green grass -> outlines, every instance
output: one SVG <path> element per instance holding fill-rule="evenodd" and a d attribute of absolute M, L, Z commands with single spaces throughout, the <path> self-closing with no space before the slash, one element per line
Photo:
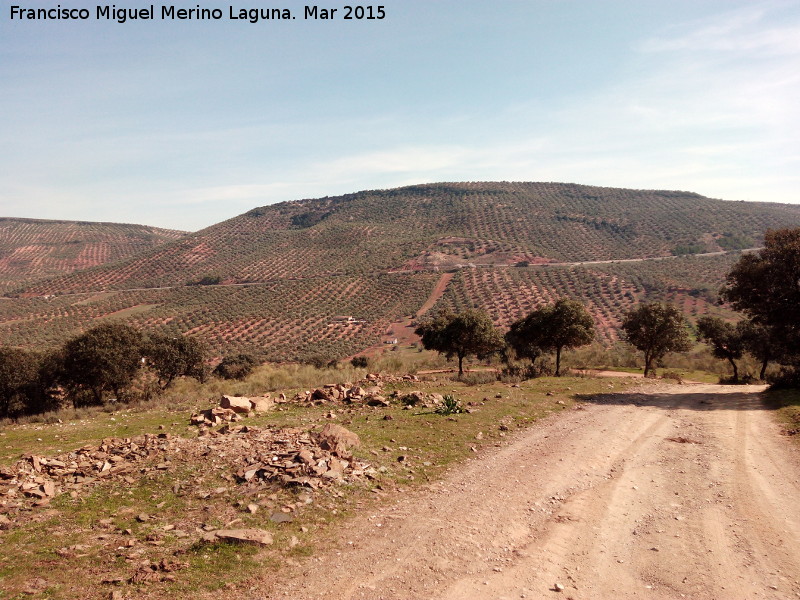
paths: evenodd
<path fill-rule="evenodd" d="M 769 390 L 764 394 L 764 398 L 767 404 L 777 410 L 777 416 L 779 421 L 783 423 L 788 431 L 800 432 L 800 390 L 782 389 L 778 390 Z M 800 433 L 792 435 L 796 443 L 800 444 Z"/>

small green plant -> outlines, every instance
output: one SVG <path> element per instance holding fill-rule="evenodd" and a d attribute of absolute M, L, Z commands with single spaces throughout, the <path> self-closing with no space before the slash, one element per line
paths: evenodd
<path fill-rule="evenodd" d="M 466 411 L 461 405 L 459 401 L 452 395 L 448 394 L 443 397 L 443 402 L 433 411 L 437 414 L 448 416 L 454 414 L 465 413 Z"/>

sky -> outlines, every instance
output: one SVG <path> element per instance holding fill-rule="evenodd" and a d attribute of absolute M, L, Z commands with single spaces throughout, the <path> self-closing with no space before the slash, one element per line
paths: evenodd
<path fill-rule="evenodd" d="M 156 19 L 123 22 L 96 19 L 96 1 L 0 0 L 0 216 L 135 223 L 193 231 L 271 203 L 441 181 L 551 181 L 626 188 L 683 190 L 729 200 L 800 203 L 800 3 L 796 0 L 627 0 L 383 0 L 384 19 L 344 20 L 344 4 L 319 4 L 337 10 L 332 20 L 304 20 L 304 5 L 293 0 L 153 3 Z M 89 20 L 24 20 L 11 18 L 11 6 L 87 8 Z M 288 8 L 296 19 L 253 22 L 228 19 L 230 8 Z M 161 6 L 221 8 L 221 20 L 161 20 Z M 128 0 L 116 8 L 150 7 L 150 3 Z"/>

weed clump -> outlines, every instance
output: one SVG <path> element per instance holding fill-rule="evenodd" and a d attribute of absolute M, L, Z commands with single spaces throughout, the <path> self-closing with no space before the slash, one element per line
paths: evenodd
<path fill-rule="evenodd" d="M 444 396 L 441 404 L 433 411 L 437 414 L 448 416 L 448 415 L 464 413 L 467 411 L 454 396 L 449 394 Z"/>

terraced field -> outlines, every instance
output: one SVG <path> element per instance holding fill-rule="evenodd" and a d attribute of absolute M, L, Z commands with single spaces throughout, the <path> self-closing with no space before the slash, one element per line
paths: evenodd
<path fill-rule="evenodd" d="M 447 308 L 458 311 L 477 306 L 487 311 L 499 326 L 506 327 L 512 322 L 537 307 L 563 297 L 581 300 L 594 317 L 600 341 L 610 343 L 617 341 L 623 313 L 643 301 L 669 301 L 680 305 L 691 321 L 708 313 L 730 318 L 734 314 L 716 304 L 716 293 L 723 282 L 723 276 L 736 258 L 731 255 L 709 257 L 681 257 L 673 260 L 585 266 L 550 266 L 495 269 L 479 268 L 463 270 L 455 276 L 442 298 L 433 309 Z"/>
<path fill-rule="evenodd" d="M 435 273 L 390 274 L 374 277 L 343 276 L 322 279 L 290 280 L 236 287 L 218 286 L 181 287 L 172 289 L 106 292 L 51 297 L 21 298 L 0 302 L 0 345 L 43 347 L 56 345 L 86 328 L 87 323 L 96 323 L 111 319 L 123 320 L 141 328 L 176 335 L 187 334 L 203 338 L 220 355 L 239 351 L 256 352 L 274 360 L 304 360 L 316 355 L 334 358 L 353 354 L 365 347 L 379 343 L 382 335 L 392 322 L 414 313 L 430 294 L 439 278 Z M 333 318 L 338 315 L 352 316 L 355 322 L 339 322 Z"/>
<path fill-rule="evenodd" d="M 731 315 L 715 304 L 717 291 L 739 248 L 759 246 L 767 229 L 800 225 L 800 206 L 714 200 L 687 192 L 632 190 L 549 183 L 444 183 L 374 191 L 260 207 L 206 229 L 145 250 L 120 260 L 33 282 L 21 280 L 0 304 L 0 345 L 45 346 L 54 344 L 102 319 L 120 319 L 148 328 L 203 337 L 220 353 L 253 349 L 277 360 L 321 355 L 343 357 L 376 343 L 394 323 L 404 323 L 424 306 L 443 272 L 456 272 L 435 307 L 484 307 L 502 327 L 540 304 L 565 296 L 582 299 L 593 314 L 604 343 L 616 341 L 622 313 L 641 300 L 670 300 L 680 305 L 691 318 L 710 313 Z M 733 251 L 734 255 L 701 256 L 697 253 Z M 355 322 L 333 322 L 336 315 L 352 316 Z M 557 265 L 586 261 L 610 261 L 576 266 Z M 635 259 L 644 262 L 612 262 Z"/>
<path fill-rule="evenodd" d="M 8 292 L 37 280 L 65 274 L 127 258 L 181 237 L 183 232 L 136 225 L 0 218 L 0 294 Z"/>
<path fill-rule="evenodd" d="M 396 270 L 452 267 L 473 264 L 511 265 L 524 260 L 530 263 L 625 259 L 669 255 L 689 250 L 700 252 L 759 245 L 765 229 L 800 224 L 800 206 L 720 201 L 684 192 L 630 190 L 550 183 L 452 183 L 363 192 L 343 196 L 283 203 L 259 208 L 111 266 L 102 266 L 19 289 L 25 293 L 42 294 L 181 285 L 211 277 L 225 283 L 242 283 L 334 275 L 364 275 Z"/>

